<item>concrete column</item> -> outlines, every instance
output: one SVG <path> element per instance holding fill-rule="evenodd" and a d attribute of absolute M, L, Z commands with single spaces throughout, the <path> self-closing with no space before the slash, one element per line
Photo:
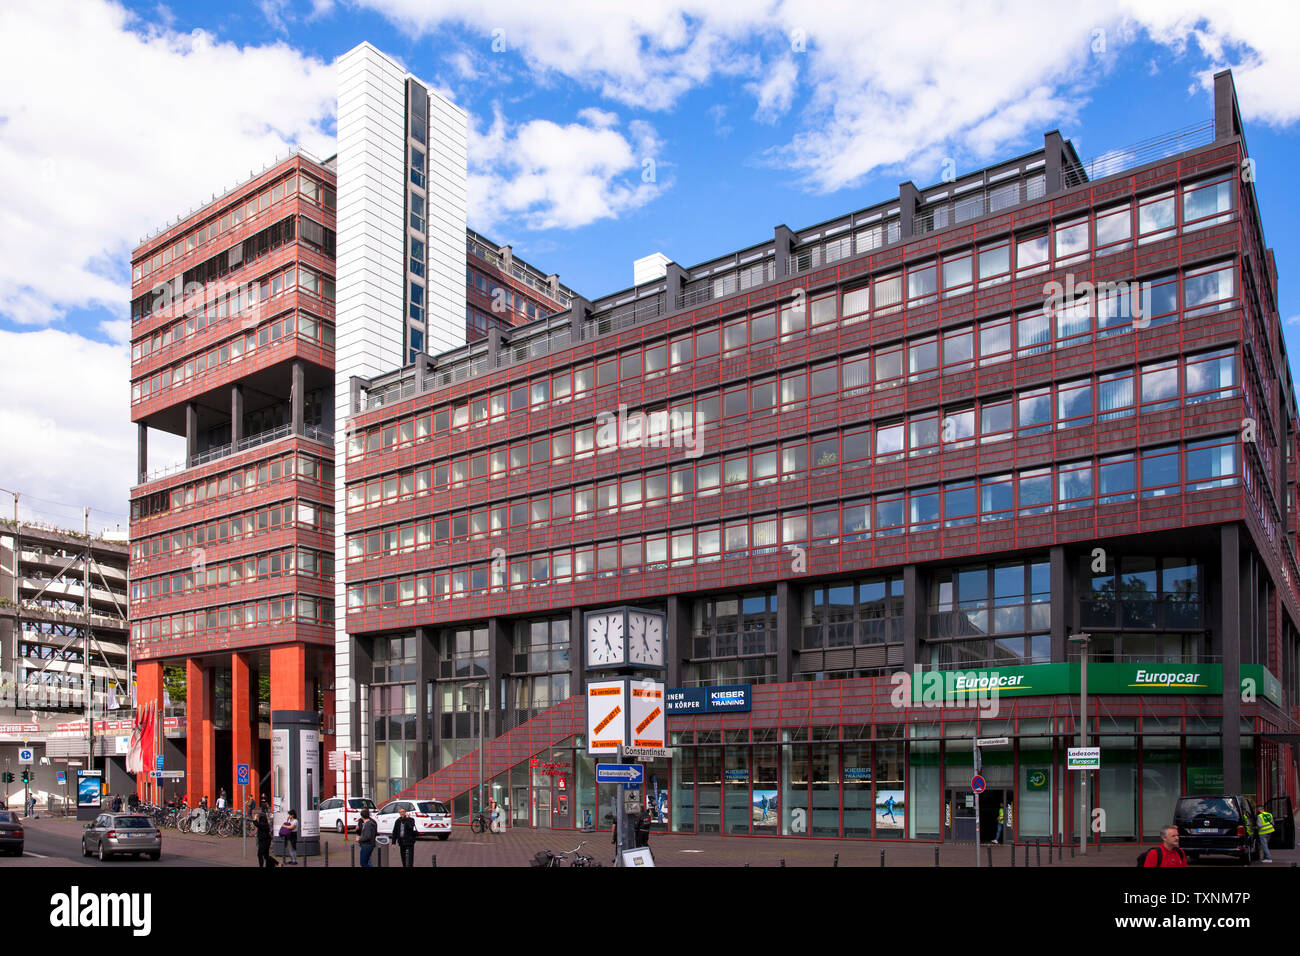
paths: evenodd
<path fill-rule="evenodd" d="M 1240 133 L 1240 123 L 1233 79 L 1231 72 L 1226 70 L 1218 73 L 1214 76 L 1214 107 L 1215 137 L 1216 141 L 1232 138 Z"/>
<path fill-rule="evenodd" d="M 488 720 L 485 730 L 486 740 L 490 741 L 506 732 L 504 701 L 499 699 L 502 682 L 513 668 L 513 645 L 510 622 L 497 617 L 489 618 L 488 626 L 489 676 L 484 680 L 489 706 Z"/>
<path fill-rule="evenodd" d="M 1223 713 L 1222 758 L 1225 793 L 1241 793 L 1240 677 L 1242 636 L 1241 629 L 1243 608 L 1241 598 L 1242 571 L 1239 527 L 1234 524 L 1222 526 L 1220 532 L 1220 610 L 1219 635 L 1223 665 L 1222 709 Z"/>
<path fill-rule="evenodd" d="M 304 415 L 305 387 L 304 383 L 305 369 L 304 362 L 300 359 L 294 359 L 291 368 L 291 407 L 292 433 L 299 436 L 304 434 Z"/>
<path fill-rule="evenodd" d="M 197 451 L 198 429 L 198 417 L 197 404 L 191 401 L 187 403 L 185 413 L 186 441 L 186 467 L 192 467 Z"/>
<path fill-rule="evenodd" d="M 416 734 L 417 738 L 415 776 L 421 780 L 436 769 L 433 757 L 437 743 L 436 713 L 430 713 L 428 697 L 428 684 L 437 677 L 436 646 L 433 639 L 434 631 L 429 628 L 417 628 L 415 632 L 416 650 L 417 697 L 416 708 Z"/>
<path fill-rule="evenodd" d="M 137 463 L 138 483 L 144 483 L 147 477 L 148 467 L 148 427 L 146 423 L 140 422 L 137 429 Z"/>
<path fill-rule="evenodd" d="M 156 769 L 156 755 L 159 749 L 158 744 L 163 738 L 162 732 L 164 692 L 162 663 L 153 659 L 136 663 L 136 693 L 137 709 L 153 702 L 156 708 L 157 731 L 143 744 L 143 758 L 145 773 L 138 774 L 136 780 L 136 794 L 139 799 L 159 803 L 154 792 L 155 781 L 148 772 Z M 170 769 L 180 769 L 175 765 Z"/>
<path fill-rule="evenodd" d="M 350 722 L 355 734 L 361 734 L 361 720 L 370 720 L 370 715 L 361 713 L 361 685 L 371 685 L 373 678 L 373 647 L 371 638 L 358 638 L 353 635 L 350 639 L 349 656 L 353 686 L 353 692 L 350 704 Z M 360 765 L 355 761 L 348 767 L 350 796 L 361 796 L 365 794 Z M 352 739 L 352 749 L 361 750 L 360 737 L 355 735 Z M 363 762 L 369 767 L 371 754 L 363 754 Z M 436 736 L 435 732 L 434 765 L 436 770 Z M 365 734 L 367 740 L 373 739 L 371 734 Z"/>
<path fill-rule="evenodd" d="M 579 296 L 575 296 L 571 300 L 569 312 L 569 318 L 571 342 L 576 343 L 581 340 L 583 324 L 592 310 L 592 306 L 589 300 Z"/>
<path fill-rule="evenodd" d="M 922 582 L 918 566 L 909 564 L 903 567 L 903 626 L 904 632 L 903 655 L 903 669 L 909 676 L 915 673 L 925 633 L 925 600 L 921 592 Z"/>
<path fill-rule="evenodd" d="M 797 604 L 801 593 L 788 581 L 778 581 L 777 586 L 777 683 L 787 683 L 793 680 L 794 664 L 797 649 L 800 645 L 798 637 L 799 632 L 800 610 Z"/>
<path fill-rule="evenodd" d="M 209 807 L 214 805 L 216 794 L 216 769 L 214 703 L 215 680 L 212 668 L 203 666 L 193 658 L 186 660 L 186 776 L 189 805 L 196 806 L 202 797 L 208 797 Z"/>
<path fill-rule="evenodd" d="M 1051 593 L 1050 611 L 1051 641 L 1051 661 L 1062 662 L 1067 660 L 1067 636 L 1074 623 L 1076 605 L 1074 599 L 1073 577 L 1070 572 L 1064 547 L 1056 546 L 1050 549 L 1050 569 L 1049 574 Z"/>
<path fill-rule="evenodd" d="M 1064 147 L 1063 139 L 1059 131 L 1054 130 L 1045 134 L 1044 138 L 1045 174 L 1045 191 L 1047 195 L 1051 195 L 1062 190 L 1062 159 Z"/>
<path fill-rule="evenodd" d="M 306 672 L 306 644 L 294 643 L 272 647 L 270 651 L 270 708 L 272 712 L 280 710 L 315 710 L 314 701 L 308 700 Z"/>
<path fill-rule="evenodd" d="M 790 273 L 789 264 L 789 259 L 795 243 L 795 235 L 786 225 L 779 225 L 774 228 L 774 279 L 778 281 L 789 277 Z"/>
<path fill-rule="evenodd" d="M 666 632 L 666 663 L 665 684 L 670 687 L 682 687 L 682 660 L 690 656 L 692 652 L 691 605 L 690 600 L 673 595 L 668 598 L 667 612 L 665 624 Z"/>
<path fill-rule="evenodd" d="M 260 778 L 258 763 L 259 746 L 258 697 L 258 673 L 253 669 L 250 654 L 234 652 L 231 656 L 231 730 L 232 740 L 231 761 L 232 803 L 238 799 L 238 764 L 248 764 L 250 768 L 250 784 L 244 794 L 245 802 L 250 795 L 255 796 Z"/>
<path fill-rule="evenodd" d="M 238 451 L 238 445 L 244 436 L 243 428 L 244 406 L 243 384 L 232 384 L 231 389 L 231 431 L 232 453 Z"/>
<path fill-rule="evenodd" d="M 914 235 L 914 223 L 917 212 L 922 200 L 921 194 L 912 182 L 901 183 L 899 188 L 900 210 L 900 240 L 906 240 Z"/>
<path fill-rule="evenodd" d="M 682 295 L 687 279 L 687 272 L 675 262 L 669 262 L 665 268 L 665 311 L 670 314 L 679 310 L 678 299 Z"/>
<path fill-rule="evenodd" d="M 585 694 L 585 635 L 583 627 L 583 613 L 581 608 L 575 607 L 570 611 L 570 686 L 571 694 Z M 670 659 L 672 648 L 671 640 L 665 635 L 665 653 Z"/>

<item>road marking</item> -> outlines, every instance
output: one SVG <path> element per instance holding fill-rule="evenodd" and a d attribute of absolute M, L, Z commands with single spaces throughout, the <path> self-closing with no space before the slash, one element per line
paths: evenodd
<path fill-rule="evenodd" d="M 45 859 L 50 858 L 49 855 L 41 854 L 30 851 L 24 851 L 23 856 L 28 856 L 36 858 Z"/>
<path fill-rule="evenodd" d="M 685 849 L 678 852 L 687 853 L 701 853 L 705 851 L 696 849 Z"/>

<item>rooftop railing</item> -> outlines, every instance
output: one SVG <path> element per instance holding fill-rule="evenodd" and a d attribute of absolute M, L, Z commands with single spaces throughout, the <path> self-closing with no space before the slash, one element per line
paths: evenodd
<path fill-rule="evenodd" d="M 261 445 L 280 440 L 293 435 L 292 425 L 287 424 L 242 438 L 238 443 L 227 443 L 212 447 L 196 454 L 188 465 L 183 459 L 147 472 L 143 484 L 242 452 Z M 328 445 L 333 445 L 334 433 L 319 426 L 309 425 L 304 428 L 303 437 Z"/>
<path fill-rule="evenodd" d="M 1192 126 L 1159 135 L 1119 149 L 1111 150 L 1077 167 L 1066 167 L 1063 171 L 1064 186 L 1069 187 L 1103 178 L 1183 152 L 1211 144 L 1215 137 L 1215 124 L 1212 119 Z"/>

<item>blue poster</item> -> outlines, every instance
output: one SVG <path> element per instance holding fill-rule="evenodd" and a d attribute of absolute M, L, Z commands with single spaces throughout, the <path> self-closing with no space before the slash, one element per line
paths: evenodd
<path fill-rule="evenodd" d="M 78 770 L 77 775 L 77 807 L 97 808 L 101 806 L 101 771 Z"/>

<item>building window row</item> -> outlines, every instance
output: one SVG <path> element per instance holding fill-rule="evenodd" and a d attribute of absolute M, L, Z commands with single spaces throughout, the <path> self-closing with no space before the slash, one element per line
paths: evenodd
<path fill-rule="evenodd" d="M 254 466 L 216 473 L 205 479 L 182 484 L 171 489 L 153 493 L 132 502 L 132 520 L 183 510 L 220 498 L 254 491 L 284 480 L 307 481 L 328 489 L 333 485 L 333 462 L 302 454 L 290 454 L 259 462 Z"/>
<path fill-rule="evenodd" d="M 131 624 L 132 639 L 138 641 L 185 637 L 212 631 L 226 631 L 238 628 L 254 628 L 295 623 L 330 625 L 334 619 L 334 606 L 332 600 L 303 596 L 297 596 L 230 605 L 191 612 L 141 619 Z"/>
<path fill-rule="evenodd" d="M 299 195 L 324 209 L 332 211 L 336 208 L 336 189 L 305 174 L 294 174 L 229 208 L 152 256 L 141 260 L 133 265 L 132 279 L 133 283 L 163 269 L 210 241 L 214 241 L 242 223 L 253 220 L 283 200 Z"/>
<path fill-rule="evenodd" d="M 305 312 L 291 313 L 266 323 L 253 331 L 239 333 L 219 346 L 160 370 L 132 384 L 132 402 L 144 401 L 152 394 L 170 387 L 178 387 L 191 378 L 241 360 L 261 349 L 272 347 L 291 338 L 319 345 L 332 350 L 334 345 L 334 325 Z M 300 270 L 305 275 L 308 270 Z"/>
<path fill-rule="evenodd" d="M 778 462 L 782 480 L 807 477 L 810 451 L 814 462 L 811 473 L 819 477 L 870 464 L 866 457 L 855 467 L 851 457 L 867 449 L 863 429 L 837 433 L 782 445 L 779 459 L 776 446 L 715 461 L 632 476 L 403 525 L 354 533 L 347 537 L 347 559 L 351 561 L 534 528 L 556 526 L 604 514 L 625 513 L 718 494 L 720 490 L 739 491 L 776 482 Z M 1190 492 L 1235 484 L 1240 476 L 1236 434 L 1191 442 L 1185 447 L 1185 466 L 1180 473 L 1181 446 L 1172 445 L 925 487 L 883 496 L 879 502 L 902 502 L 904 495 L 911 495 L 912 530 L 928 530 L 938 523 L 937 498 L 942 492 L 947 526 L 973 522 L 977 513 L 989 521 L 1011 516 L 1013 510 L 1025 515 L 1072 508 L 1134 500 L 1139 489 L 1143 498 L 1176 493 L 1184 482 Z M 877 504 L 878 518 L 897 517 L 877 528 L 903 526 L 902 505 Z M 400 485 L 401 494 L 420 493 L 420 472 L 415 473 L 414 493 Z M 975 508 L 977 488 L 982 506 Z"/>
<path fill-rule="evenodd" d="M 1087 341 L 1092 335 L 1095 314 L 1098 335 L 1133 329 L 1132 288 L 1127 287 L 1105 300 L 1079 299 L 1054 311 L 1041 307 L 1013 316 L 1002 316 L 850 355 L 841 359 L 780 372 L 762 380 L 723 388 L 721 417 L 768 413 L 814 401 L 829 401 L 1005 361 Z M 653 378 L 676 366 L 661 342 L 589 365 L 539 378 L 454 406 L 359 432 L 350 438 L 347 451 L 349 458 L 382 450 L 420 438 L 487 424 L 517 412 L 525 413 L 565 403 L 607 385 Z M 1187 271 L 1180 284 L 1177 273 L 1144 284 L 1137 296 L 1142 303 L 1143 321 L 1153 324 L 1205 310 L 1219 311 L 1236 305 L 1235 266 L 1228 262 Z M 697 397 L 706 413 L 718 406 L 716 393 Z M 696 333 L 697 345 L 701 335 L 716 338 L 717 329 Z M 690 361 L 691 350 L 683 349 L 683 364 Z M 717 414 L 695 421 L 717 421 Z"/>
<path fill-rule="evenodd" d="M 333 531 L 333 510 L 307 501 L 296 501 L 248 512 L 182 531 L 142 538 L 132 543 L 132 560 L 140 560 L 237 540 L 280 528 L 294 527 L 302 530 Z"/>
<path fill-rule="evenodd" d="M 410 577 L 348 587 L 348 610 L 462 596 L 496 590 L 536 587 L 764 555 L 796 547 L 829 547 L 896 535 L 953 528 L 1105 504 L 1127 502 L 1238 484 L 1236 435 L 1186 444 L 1151 447 L 1138 452 L 876 495 L 826 506 L 785 510 L 769 514 L 543 552 Z M 427 522 L 416 527 L 427 534 Z"/>
<path fill-rule="evenodd" d="M 521 320 L 530 321 L 547 317 L 551 313 L 510 288 L 500 284 L 477 270 L 467 265 L 466 270 L 466 287 L 476 289 L 490 299 L 495 312 L 513 311 Z"/>
<path fill-rule="evenodd" d="M 1222 349 L 1038 387 L 839 431 L 701 460 L 640 476 L 632 475 L 600 484 L 594 497 L 580 497 L 582 489 L 553 496 L 549 509 L 544 498 L 511 502 L 511 527 L 599 509 L 632 506 L 669 496 L 678 501 L 691 494 L 702 496 L 737 487 L 803 478 L 845 465 L 859 467 L 958 448 L 1113 420 L 1143 412 L 1238 396 L 1238 359 L 1234 349 Z M 739 411 L 775 398 L 775 379 L 746 386 L 732 406 L 730 393 L 714 393 L 664 409 L 626 415 L 618 429 L 593 426 L 564 430 L 446 462 L 348 485 L 347 510 L 386 505 L 397 499 L 521 471 L 530 467 L 582 460 L 615 448 L 677 444 L 689 431 L 680 423 L 697 422 L 690 439 L 699 444 L 698 426 Z M 393 445 L 426 437 L 428 416 L 369 433 Z M 450 517 L 454 523 L 469 525 L 477 511 Z M 802 390 L 783 390 L 784 395 L 803 395 Z M 482 531 L 507 527 L 495 522 Z M 793 397 L 792 408 L 804 401 Z M 572 508 L 563 504 L 572 495 Z"/>
<path fill-rule="evenodd" d="M 231 561 L 197 564 L 192 571 L 133 580 L 131 587 L 131 601 L 142 601 L 232 585 L 249 584 L 286 575 L 333 580 L 334 559 L 332 554 L 311 549 L 286 548 Z"/>

